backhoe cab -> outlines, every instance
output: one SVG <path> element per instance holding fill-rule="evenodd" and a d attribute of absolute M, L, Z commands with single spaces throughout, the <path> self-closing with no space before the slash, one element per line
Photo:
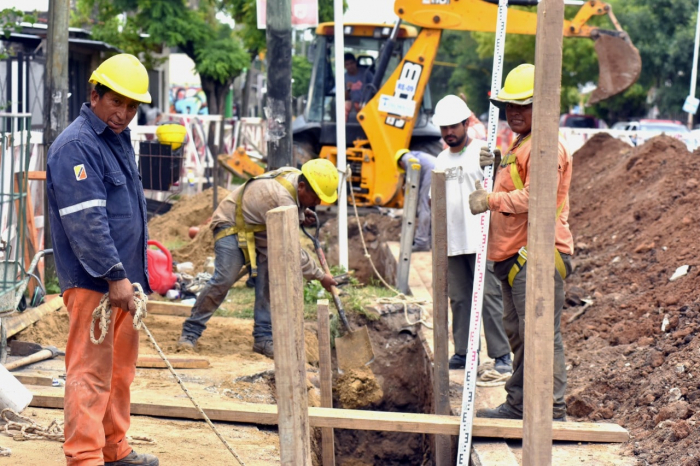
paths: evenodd
<path fill-rule="evenodd" d="M 402 177 L 399 173 L 393 159 L 397 151 L 408 147 L 437 155 L 441 149 L 439 129 L 430 122 L 431 103 L 428 84 L 443 29 L 492 32 L 496 29 L 497 0 L 395 0 L 395 13 L 403 20 L 422 28 L 419 34 L 415 28 L 398 24 L 392 27 L 384 24 L 344 24 L 345 50 L 356 58 L 358 70 L 363 73 L 369 71 L 373 79 L 363 84 L 362 104 L 351 108 L 346 125 L 347 159 L 352 171 L 351 184 L 358 205 L 371 206 L 401 207 L 403 202 Z M 311 158 L 320 157 L 336 162 L 336 145 L 335 104 L 346 105 L 347 92 L 335 93 L 334 72 L 345 72 L 334 63 L 333 23 L 322 23 L 316 30 L 316 38 L 309 54 L 313 67 L 307 105 L 303 116 L 297 117 L 293 124 L 295 162 L 299 164 Z M 599 84 L 589 100 L 591 104 L 624 91 L 636 81 L 641 71 L 640 55 L 616 20 L 609 5 L 592 0 L 582 6 L 573 20 L 563 23 L 564 36 L 593 38 L 599 59 Z M 531 12 L 509 9 L 506 33 L 532 35 L 536 33 L 537 15 Z M 609 31 L 589 26 L 585 23 L 595 15 L 608 15 L 617 30 Z M 508 4 L 535 5 L 537 0 L 511 0 Z"/>

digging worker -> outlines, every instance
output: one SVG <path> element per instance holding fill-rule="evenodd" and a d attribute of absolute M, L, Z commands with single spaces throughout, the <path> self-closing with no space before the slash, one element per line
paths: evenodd
<path fill-rule="evenodd" d="M 221 202 L 214 213 L 210 227 L 213 231 L 215 242 L 215 273 L 198 296 L 190 316 L 184 323 L 178 346 L 194 348 L 198 339 L 206 328 L 206 324 L 226 297 L 242 267 L 249 263 L 255 278 L 254 324 L 253 333 L 254 340 L 253 351 L 272 358 L 274 354 L 270 304 L 267 251 L 266 216 L 268 211 L 281 206 L 298 206 L 300 223 L 310 225 L 316 222 L 311 209 L 322 202 L 333 203 L 337 200 L 338 174 L 336 167 L 329 160 L 315 159 L 305 163 L 300 169 L 285 167 L 264 174 L 250 180 L 235 190 Z M 302 275 L 308 280 L 317 279 L 328 291 L 337 283 L 317 265 L 307 252 L 302 247 L 301 254 Z"/>
<path fill-rule="evenodd" d="M 504 311 L 504 324 L 514 356 L 512 377 L 506 382 L 507 401 L 494 409 L 482 409 L 477 411 L 477 417 L 523 419 L 523 383 L 525 367 L 524 354 L 526 286 L 527 263 L 526 258 L 530 172 L 532 113 L 535 67 L 529 64 L 523 64 L 512 70 L 506 78 L 504 86 L 492 102 L 501 108 L 505 107 L 508 126 L 518 135 L 504 158 L 500 160 L 500 150 L 492 154 L 485 146 L 481 152 L 482 164 L 496 163 L 499 168 L 496 175 L 493 193 L 489 194 L 479 184 L 468 200 L 472 213 L 477 214 L 491 210 L 491 218 L 488 249 L 488 258 L 493 261 L 495 274 L 501 280 Z M 566 420 L 565 392 L 567 380 L 564 349 L 560 327 L 560 323 L 564 300 L 564 280 L 571 271 L 571 255 L 573 251 L 573 241 L 568 222 L 569 207 L 568 194 L 572 171 L 572 160 L 564 141 L 559 136 L 558 155 L 558 171 L 555 276 L 553 399 L 553 420 Z"/>
<path fill-rule="evenodd" d="M 436 157 L 430 154 L 419 151 L 410 151 L 407 149 L 400 149 L 396 154 L 395 159 L 400 173 L 405 173 L 410 160 L 415 159 L 420 166 L 418 202 L 416 216 L 416 227 L 412 250 L 414 252 L 429 251 L 431 248 L 431 222 L 430 199 L 430 191 L 432 172 L 435 167 Z"/>
<path fill-rule="evenodd" d="M 90 83 L 95 84 L 88 103 L 83 104 L 79 116 L 64 130 L 50 147 L 47 164 L 47 191 L 56 269 L 70 323 L 65 359 L 66 379 L 64 408 L 65 454 L 68 466 L 137 465 L 157 466 L 160 461 L 153 455 L 135 453 L 125 438 L 130 424 L 130 386 L 135 376 L 139 337 L 132 324 L 135 308 L 133 284 L 140 283 L 145 293 L 150 293 L 146 261 L 147 231 L 146 203 L 127 126 L 137 113 L 139 103 L 150 103 L 148 71 L 134 55 L 120 54 L 106 60 L 91 74 Z M 93 312 L 108 291 L 112 309 L 111 320 L 106 337 L 101 344 L 93 344 L 90 339 Z"/>
<path fill-rule="evenodd" d="M 455 353 L 449 361 L 449 369 L 464 369 L 466 362 L 476 257 L 480 227 L 476 216 L 471 214 L 469 207 L 469 196 L 476 188 L 478 182 L 484 178 L 479 155 L 483 141 L 476 141 L 468 137 L 468 122 L 472 112 L 464 100 L 454 95 L 447 95 L 436 104 L 433 122 L 440 127 L 443 140 L 449 147 L 438 155 L 434 168 L 445 172 L 446 182 L 448 270 L 448 291 L 452 312 L 452 324 Z M 510 351 L 502 323 L 502 308 L 498 306 L 487 306 L 487 299 L 483 307 L 484 321 L 484 329 L 489 356 L 496 359 L 496 369 L 510 368 Z"/>

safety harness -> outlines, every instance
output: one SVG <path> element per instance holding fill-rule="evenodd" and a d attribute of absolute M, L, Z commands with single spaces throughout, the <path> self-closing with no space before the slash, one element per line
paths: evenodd
<path fill-rule="evenodd" d="M 510 167 L 510 173 L 511 179 L 516 189 L 520 190 L 524 189 L 524 184 L 517 169 L 515 149 L 531 137 L 531 134 L 519 141 L 514 142 L 506 156 L 501 163 L 502 168 Z M 525 265 L 527 260 L 527 251 L 526 246 L 522 246 L 518 252 L 518 256 L 515 262 L 511 268 L 508 275 L 508 284 L 512 286 L 516 276 Z M 555 266 L 563 280 L 566 278 L 566 267 L 559 251 L 555 247 Z M 561 204 L 557 208 L 557 220 L 558 220 L 568 200 L 568 195 Z"/>
<path fill-rule="evenodd" d="M 246 181 L 239 193 L 236 202 L 236 224 L 221 231 L 215 235 L 215 241 L 231 235 L 237 235 L 238 245 L 242 251 L 246 261 L 246 265 L 250 264 L 251 268 L 251 276 L 257 277 L 257 267 L 255 241 L 255 233 L 261 232 L 266 230 L 266 224 L 249 224 L 245 222 L 243 212 L 243 196 L 246 189 L 251 182 L 263 179 L 274 179 L 285 188 L 297 203 L 297 191 L 290 181 L 285 178 L 286 175 L 294 173 L 301 173 L 301 171 L 293 168 L 286 168 L 280 170 L 269 172 Z"/>

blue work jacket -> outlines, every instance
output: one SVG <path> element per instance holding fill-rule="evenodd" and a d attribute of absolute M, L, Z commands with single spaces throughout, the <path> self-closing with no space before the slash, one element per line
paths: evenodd
<path fill-rule="evenodd" d="M 49 149 L 47 165 L 47 189 L 50 223 L 57 274 L 62 292 L 71 288 L 84 288 L 104 293 L 108 291 L 108 280 L 128 279 L 133 283 L 141 283 L 145 293 L 149 293 L 147 263 L 147 226 L 146 203 L 128 128 L 117 136 L 91 109 L 89 103 L 84 103 L 78 116 L 58 137 Z"/>

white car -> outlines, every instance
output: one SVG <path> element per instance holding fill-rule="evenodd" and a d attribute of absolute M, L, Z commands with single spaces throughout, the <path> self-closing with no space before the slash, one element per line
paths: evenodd
<path fill-rule="evenodd" d="M 687 145 L 689 151 L 693 151 L 700 145 L 696 136 L 684 125 L 677 121 L 671 120 L 662 120 L 645 119 L 637 121 L 628 122 L 624 128 L 618 128 L 636 133 L 630 137 L 634 145 L 639 145 L 651 138 L 660 134 L 666 134 L 681 140 Z"/>

